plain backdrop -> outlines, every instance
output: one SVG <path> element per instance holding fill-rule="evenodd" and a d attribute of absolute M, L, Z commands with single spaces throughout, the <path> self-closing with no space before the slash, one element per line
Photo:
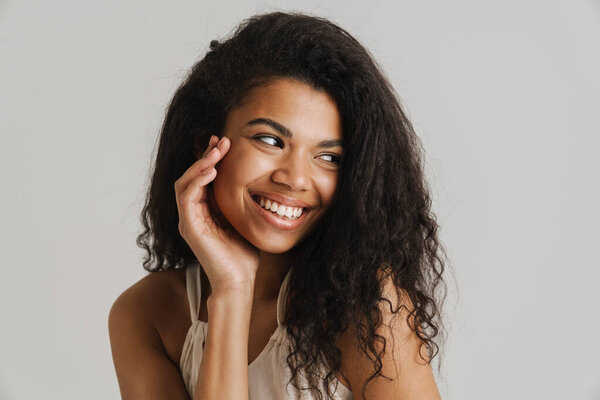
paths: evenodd
<path fill-rule="evenodd" d="M 190 66 L 205 54 L 211 39 L 223 38 L 243 19 L 255 13 L 277 10 L 297 10 L 328 17 L 349 31 L 370 50 L 392 82 L 426 150 L 426 167 L 442 238 L 451 261 L 450 294 L 446 307 L 449 335 L 437 380 L 444 399 L 600 399 L 600 188 L 599 136 L 600 86 L 600 3 L 588 0 L 482 1 L 253 1 L 20 1 L 0 1 L 0 174 L 2 189 L 0 216 L 2 271 L 0 282 L 0 399 L 99 399 L 120 398 L 107 333 L 107 314 L 116 296 L 146 274 L 141 265 L 143 252 L 135 245 L 143 196 L 165 107 Z"/>

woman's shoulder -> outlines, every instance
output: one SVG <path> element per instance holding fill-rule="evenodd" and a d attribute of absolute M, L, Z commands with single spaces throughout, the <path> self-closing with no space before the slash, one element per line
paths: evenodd
<path fill-rule="evenodd" d="M 156 345 L 164 350 L 172 361 L 178 361 L 182 344 L 191 323 L 186 288 L 186 273 L 184 268 L 175 270 L 167 270 L 150 273 L 129 287 L 114 301 L 109 314 L 109 329 L 112 321 L 138 321 L 135 329 L 142 327 L 144 331 L 152 331 L 145 333 L 156 335 L 157 340 Z M 113 331 L 127 328 L 113 323 Z"/>
<path fill-rule="evenodd" d="M 146 317 L 152 317 L 158 312 L 163 311 L 163 308 L 172 305 L 173 301 L 180 300 L 181 295 L 185 296 L 186 274 L 185 269 L 172 269 L 149 273 L 125 290 L 115 301 L 115 303 L 120 302 L 126 303 L 144 313 Z"/>
<path fill-rule="evenodd" d="M 114 302 L 108 315 L 108 328 L 113 359 L 122 392 L 137 398 L 146 398 L 159 392 L 170 392 L 173 398 L 185 398 L 185 387 L 178 369 L 178 365 L 185 336 L 190 324 L 190 318 L 186 308 L 185 289 L 185 271 L 174 270 L 150 273 L 126 289 Z M 156 380 L 155 376 L 161 376 L 161 380 Z"/>

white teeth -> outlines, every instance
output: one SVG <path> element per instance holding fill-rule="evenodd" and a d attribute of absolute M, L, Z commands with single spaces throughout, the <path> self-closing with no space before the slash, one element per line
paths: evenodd
<path fill-rule="evenodd" d="M 277 214 L 281 217 L 285 217 L 288 219 L 295 219 L 301 216 L 304 209 L 300 207 L 291 207 L 279 204 L 269 199 L 265 198 L 259 196 L 258 203 L 264 208 L 273 212 Z"/>

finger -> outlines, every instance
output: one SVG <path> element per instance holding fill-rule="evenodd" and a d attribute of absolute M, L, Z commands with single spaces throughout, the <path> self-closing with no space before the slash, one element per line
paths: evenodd
<path fill-rule="evenodd" d="M 219 147 L 215 146 L 203 157 L 190 166 L 180 178 L 175 183 L 175 190 L 177 194 L 185 190 L 191 181 L 199 175 L 210 173 L 210 169 L 214 167 L 217 162 L 221 159 L 224 154 Z M 221 139 L 219 143 L 224 150 L 228 150 L 230 141 Z"/>
<path fill-rule="evenodd" d="M 215 147 L 217 143 L 218 145 L 219 139 L 217 136 L 213 135 L 211 135 L 208 146 L 207 147 L 203 153 L 200 158 L 205 157 L 208 152 L 214 147 Z"/>
<path fill-rule="evenodd" d="M 231 142 L 228 138 L 224 137 L 219 140 L 217 145 L 207 154 L 206 158 L 214 162 L 206 167 L 206 168 L 200 171 L 200 174 L 205 174 L 209 173 L 212 168 L 217 166 L 217 165 L 223 158 L 229 150 Z"/>
<path fill-rule="evenodd" d="M 225 156 L 225 155 L 229 150 L 231 146 L 231 142 L 230 139 L 224 136 L 220 140 L 217 146 L 221 154 L 221 158 Z"/>
<path fill-rule="evenodd" d="M 215 226 L 215 221 L 209 205 L 207 201 L 207 195 L 211 188 L 205 184 L 207 182 L 201 182 L 203 178 L 199 178 L 191 183 L 186 191 L 182 194 L 178 209 L 180 224 L 183 223 L 184 230 L 189 221 L 194 221 L 195 232 L 205 232 L 212 231 Z M 213 174 L 210 178 L 211 180 L 217 174 Z"/>
<path fill-rule="evenodd" d="M 182 203 L 190 204 L 195 206 L 199 203 L 208 203 L 208 209 L 203 209 L 203 211 L 209 215 L 214 214 L 217 221 L 223 218 L 225 223 L 221 223 L 220 226 L 230 226 L 228 222 L 224 219 L 214 199 L 214 195 L 209 198 L 207 194 L 213 191 L 207 186 L 217 175 L 216 166 L 213 164 L 194 179 L 192 180 L 184 190 L 185 195 L 182 194 Z M 220 160 L 229 151 L 231 142 L 228 138 L 222 138 L 218 144 L 219 148 L 215 147 L 205 158 L 209 159 L 218 152 Z M 209 208 L 213 212 L 207 211 Z"/>
<path fill-rule="evenodd" d="M 208 174 L 200 176 L 193 180 L 183 192 L 179 195 L 178 204 L 182 212 L 187 213 L 190 207 L 194 207 L 201 203 L 206 203 L 203 205 L 208 206 L 207 199 L 207 184 L 213 180 L 216 176 L 216 170 L 213 168 L 212 172 Z"/>
<path fill-rule="evenodd" d="M 203 218 L 200 220 L 204 226 L 203 229 L 214 229 L 215 226 L 227 231 L 232 231 L 233 227 L 221 212 L 215 200 L 213 190 L 208 184 L 216 177 L 217 173 L 215 166 L 211 166 L 205 173 L 194 178 L 183 191 L 178 205 L 181 220 L 189 220 L 188 216 L 200 212 Z M 230 147 L 230 140 L 225 138 L 218 143 L 219 148 L 215 150 L 211 150 L 212 154 L 219 153 L 220 159 L 227 153 Z M 213 157 L 207 154 L 207 158 Z"/>
<path fill-rule="evenodd" d="M 211 182 L 216 176 L 216 163 L 221 160 L 230 148 L 231 143 L 228 138 L 224 137 L 218 141 L 217 146 L 210 150 L 206 156 L 199 160 L 188 169 L 175 183 L 175 195 L 177 204 L 182 204 L 180 200 L 181 194 L 186 191 L 194 179 L 201 178 L 196 181 L 196 186 L 191 192 L 191 201 L 196 203 L 206 201 L 206 197 L 205 192 L 201 190 L 198 186 L 204 186 Z"/>
<path fill-rule="evenodd" d="M 210 209 L 207 202 L 202 202 L 194 204 L 186 200 L 181 203 L 183 204 L 178 204 L 179 223 L 178 228 L 182 236 L 186 239 L 189 234 L 191 238 L 214 233 L 216 225 Z M 203 190 L 205 191 L 209 191 L 210 187 L 204 185 Z"/>
<path fill-rule="evenodd" d="M 198 169 L 202 167 L 198 162 L 199 161 L 206 158 L 207 154 L 219 143 L 219 137 L 211 134 L 208 145 L 201 157 L 185 171 L 185 173 L 175 181 L 175 191 L 176 203 L 179 204 L 180 202 L 179 196 L 186 190 L 190 182 L 195 176 L 199 176 Z M 211 171 L 205 171 L 199 175 L 208 175 L 206 174 Z"/>

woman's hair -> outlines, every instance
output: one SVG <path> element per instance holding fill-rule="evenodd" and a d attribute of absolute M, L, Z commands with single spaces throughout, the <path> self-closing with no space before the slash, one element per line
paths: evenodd
<path fill-rule="evenodd" d="M 290 297 L 284 320 L 291 342 L 291 351 L 287 359 L 295 389 L 301 390 L 296 380 L 300 371 L 308 380 L 311 391 L 322 399 L 318 385 L 323 384 L 330 399 L 330 386 L 341 366 L 341 353 L 335 342 L 339 334 L 352 326 L 362 351 L 373 363 L 373 373 L 363 386 L 363 396 L 367 383 L 381 374 L 386 339 L 376 333 L 382 322 L 382 302 L 391 303 L 383 292 L 385 280 L 391 278 L 402 304 L 392 312 L 406 311 L 409 325 L 421 342 L 423 362 L 431 362 L 438 352 L 443 332 L 439 311 L 446 291 L 443 276 L 445 254 L 438 238 L 438 228 L 424 174 L 421 145 L 390 84 L 367 51 L 347 32 L 326 19 L 301 14 L 276 12 L 249 18 L 224 42 L 212 41 L 208 53 L 193 68 L 176 92 L 168 108 L 161 133 L 151 182 L 142 214 L 143 231 L 137 238 L 137 244 L 145 250 L 144 268 L 153 271 L 185 267 L 198 262 L 179 232 L 174 183 L 197 158 L 212 134 L 222 135 L 227 113 L 241 103 L 250 90 L 277 78 L 293 78 L 327 93 L 335 100 L 341 117 L 344 146 L 333 203 L 312 235 L 296 246 L 296 256 L 290 278 Z M 321 360 L 327 368 L 326 376 L 319 374 Z"/>

